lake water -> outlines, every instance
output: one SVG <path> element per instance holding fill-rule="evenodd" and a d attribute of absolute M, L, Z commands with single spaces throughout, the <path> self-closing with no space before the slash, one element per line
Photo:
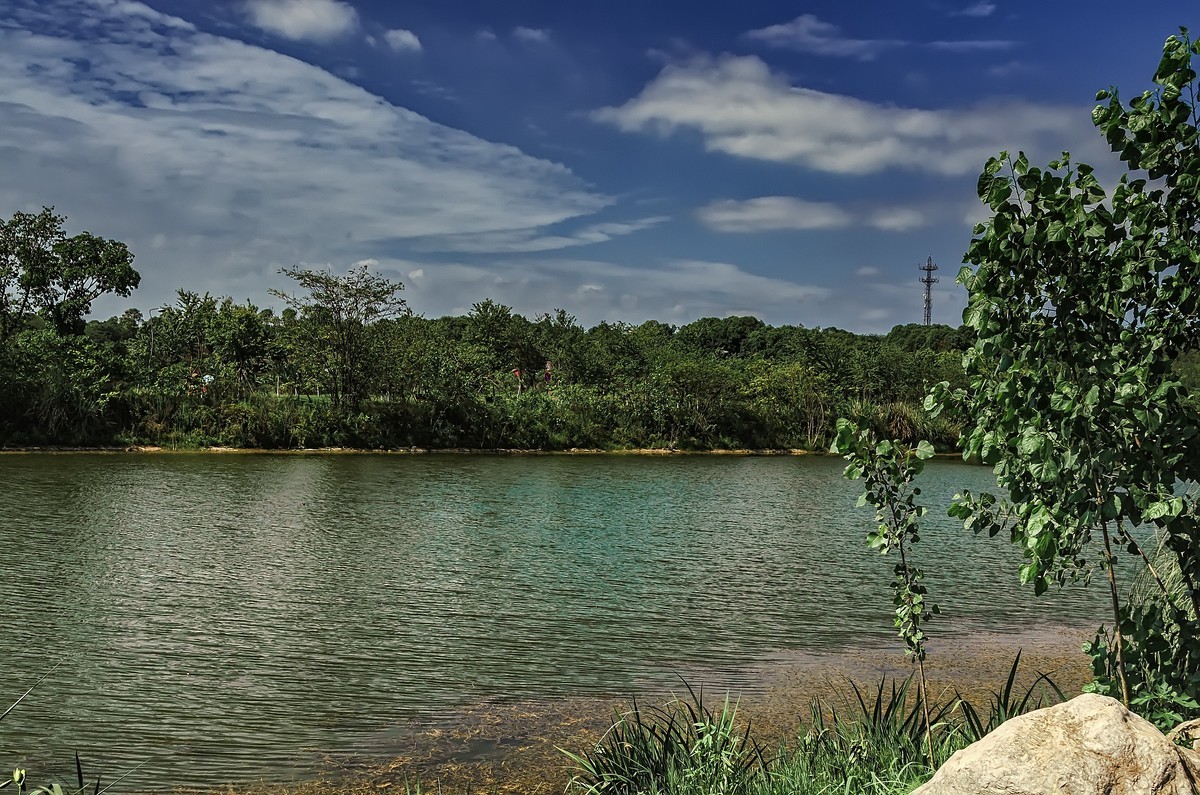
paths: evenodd
<path fill-rule="evenodd" d="M 859 485 L 841 480 L 841 460 L 821 457 L 452 456 L 346 455 L 30 455 L 0 455 L 0 711 L 56 664 L 60 665 L 0 726 L 0 764 L 61 770 L 76 750 L 107 778 L 145 760 L 128 784 L 138 787 L 197 786 L 265 777 L 284 780 L 313 773 L 323 757 L 370 748 L 409 725 L 437 725 L 480 700 L 550 699 L 583 694 L 623 695 L 671 682 L 677 671 L 704 671 L 709 690 L 752 690 L 763 662 L 798 651 L 843 650 L 891 642 L 891 565 L 863 544 L 873 514 L 854 505 Z M 945 611 L 929 629 L 934 638 L 1057 623 L 1100 623 L 1105 605 L 1100 588 L 1054 591 L 1039 600 L 1015 584 L 1019 553 L 1005 541 L 967 535 L 944 511 L 954 491 L 992 486 L 990 470 L 937 460 L 925 470 L 922 500 L 931 508 L 917 556 L 927 569 L 931 596 Z"/>

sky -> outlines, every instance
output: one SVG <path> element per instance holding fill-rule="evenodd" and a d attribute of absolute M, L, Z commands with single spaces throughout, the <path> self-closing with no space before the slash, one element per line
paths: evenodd
<path fill-rule="evenodd" d="M 488 297 L 532 318 L 562 307 L 583 322 L 656 320 L 681 325 L 703 316 L 753 315 L 770 322 L 876 333 L 923 318 L 919 265 L 932 256 L 941 279 L 933 291 L 933 321 L 957 325 L 967 296 L 954 281 L 975 224 L 987 217 L 974 188 L 985 159 L 1005 148 L 1044 164 L 1066 149 L 1112 183 L 1120 167 L 1089 120 L 1096 90 L 1117 85 L 1127 97 L 1148 88 L 1164 39 L 1184 24 L 1200 29 L 1200 6 L 1192 2 L 965 0 L 709 3 L 631 0 L 0 0 L 0 218 L 50 205 L 67 217 L 67 234 L 85 231 L 128 243 L 143 281 L 132 298 L 98 301 L 95 316 L 172 304 L 179 288 L 272 307 L 269 288 L 289 289 L 281 268 L 299 266 L 343 272 L 360 264 L 403 284 L 412 311 L 430 317 L 463 313 Z"/>

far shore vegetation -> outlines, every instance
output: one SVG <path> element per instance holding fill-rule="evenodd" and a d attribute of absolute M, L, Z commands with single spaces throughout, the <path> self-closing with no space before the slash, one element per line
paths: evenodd
<path fill-rule="evenodd" d="M 704 318 L 678 328 L 653 320 L 636 326 L 605 322 L 586 330 L 563 310 L 531 320 L 487 299 L 465 316 L 428 319 L 410 313 L 398 298 L 402 285 L 359 269 L 348 274 L 293 272 L 309 292 L 279 314 L 250 303 L 180 291 L 177 302 L 144 315 L 133 309 L 118 317 L 55 326 L 47 320 L 57 310 L 52 297 L 36 301 L 16 292 L 0 308 L 12 313 L 0 335 L 0 447 L 118 447 L 299 449 L 303 448 L 539 450 L 826 450 L 838 416 L 852 416 L 890 436 L 931 438 L 949 450 L 959 434 L 954 421 L 929 419 L 920 404 L 929 387 L 942 380 L 963 384 L 961 359 L 972 338 L 966 331 L 943 326 L 903 326 L 879 336 L 797 326 L 772 327 L 753 317 Z M 32 218 L 19 215 L 0 228 L 0 240 L 28 237 Z"/>

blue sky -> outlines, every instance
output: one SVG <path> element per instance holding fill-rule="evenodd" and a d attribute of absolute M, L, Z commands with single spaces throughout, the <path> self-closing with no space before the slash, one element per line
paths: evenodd
<path fill-rule="evenodd" d="M 277 269 L 298 264 L 341 271 L 360 262 L 404 283 L 411 308 L 428 316 L 463 312 L 488 297 L 531 317 L 562 306 L 588 325 L 602 320 L 688 322 L 699 317 L 750 313 L 768 321 L 876 332 L 922 318 L 918 264 L 931 254 L 942 267 L 934 299 L 934 321 L 958 324 L 965 296 L 953 281 L 974 222 L 984 217 L 973 190 L 982 162 L 999 149 L 1025 150 L 1042 163 L 1067 148 L 1111 182 L 1119 171 L 1088 119 L 1095 91 L 1116 83 L 1126 95 L 1146 89 L 1165 37 L 1182 25 L 1200 28 L 1194 3 L 1044 2 L 937 0 L 907 2 L 715 3 L 511 0 L 0 0 L 0 217 L 50 204 L 69 217 L 68 232 L 86 230 L 129 243 L 144 280 L 132 303 L 144 310 L 171 300 L 179 287 L 270 305 L 268 287 L 287 287 Z M 106 300 L 96 313 L 118 312 L 125 304 Z"/>

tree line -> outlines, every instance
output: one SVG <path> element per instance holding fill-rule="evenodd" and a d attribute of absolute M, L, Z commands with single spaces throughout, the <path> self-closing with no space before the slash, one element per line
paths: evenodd
<path fill-rule="evenodd" d="M 861 335 L 842 330 L 769 325 L 753 317 L 703 318 L 677 328 L 651 319 L 639 325 L 603 322 L 586 329 L 562 308 L 530 320 L 493 300 L 482 300 L 463 316 L 425 318 L 411 312 L 401 296 L 403 285 L 362 268 L 345 273 L 285 268 L 296 291 L 271 291 L 286 307 L 281 311 L 180 289 L 174 302 L 144 314 L 134 308 L 106 320 L 86 320 L 93 300 L 104 293 L 130 295 L 139 279 L 124 245 L 85 233 L 67 238 L 62 218 L 49 209 L 0 221 L 0 445 L 151 445 L 292 448 L 338 446 L 373 448 L 763 448 L 827 448 L 835 417 L 851 416 L 893 438 L 931 438 L 944 447 L 953 446 L 959 430 L 953 419 L 930 419 L 920 404 L 932 383 L 962 381 L 961 353 L 974 341 L 970 331 L 943 326 L 900 325 L 885 335 Z"/>

